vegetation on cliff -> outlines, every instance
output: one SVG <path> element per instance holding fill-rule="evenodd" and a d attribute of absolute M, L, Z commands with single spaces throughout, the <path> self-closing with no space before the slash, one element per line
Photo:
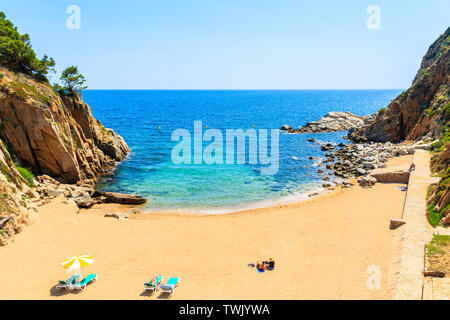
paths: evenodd
<path fill-rule="evenodd" d="M 434 235 L 432 241 L 426 245 L 426 255 L 425 268 L 428 273 L 432 273 L 444 275 L 450 275 L 450 236 L 446 235 Z"/>
<path fill-rule="evenodd" d="M 34 185 L 34 174 L 28 169 L 23 167 L 16 163 L 15 164 L 18 171 L 25 180 L 28 183 L 26 184 L 30 187 L 33 187 Z"/>
<path fill-rule="evenodd" d="M 28 186 L 28 182 L 20 172 L 21 170 L 16 165 L 13 160 L 4 143 L 0 139 L 0 246 L 8 243 L 13 235 L 21 231 L 24 224 L 28 224 L 33 222 L 36 216 L 36 206 L 30 200 L 32 193 Z"/>
<path fill-rule="evenodd" d="M 47 80 L 46 76 L 51 71 L 55 65 L 55 61 L 51 58 L 45 55 L 40 59 L 37 58 L 36 54 L 32 48 L 30 38 L 28 34 L 20 34 L 17 30 L 17 28 L 10 20 L 6 19 L 6 15 L 2 12 L 0 12 L 0 65 L 16 72 L 21 72 L 34 77 L 39 80 Z"/>
<path fill-rule="evenodd" d="M 427 203 L 428 205 L 428 216 L 431 225 L 436 226 L 440 224 L 450 224 L 450 141 L 445 142 L 445 137 L 440 140 L 436 143 L 442 143 L 441 147 L 433 151 L 432 164 L 432 170 L 441 176 L 441 178 L 438 184 L 431 185 L 429 191 L 429 195 Z"/>
<path fill-rule="evenodd" d="M 55 63 L 54 59 L 46 55 L 39 59 L 32 47 L 30 38 L 28 34 L 20 34 L 15 26 L 11 21 L 7 19 L 5 14 L 0 11 L 0 66 L 4 67 L 12 71 L 22 73 L 31 76 L 37 80 L 41 81 L 48 82 L 47 75 L 51 72 L 55 72 Z M 60 78 L 63 85 L 55 84 L 55 88 L 60 94 L 71 95 L 79 94 L 83 90 L 87 88 L 84 84 L 85 80 L 84 76 L 80 74 L 76 66 L 70 66 L 63 71 Z M 20 87 L 16 92 L 24 95 L 23 91 Z"/>
<path fill-rule="evenodd" d="M 60 79 L 64 85 L 55 84 L 54 87 L 60 95 L 68 95 L 73 96 L 81 93 L 81 91 L 87 89 L 87 86 L 83 86 L 86 81 L 85 78 L 78 70 L 78 66 L 70 66 L 63 71 Z"/>
<path fill-rule="evenodd" d="M 436 95 L 436 103 L 430 106 L 426 111 L 428 117 L 437 124 L 438 131 L 434 137 L 439 139 L 430 145 L 430 150 L 433 154 L 432 161 L 432 170 L 441 177 L 440 182 L 430 187 L 430 195 L 428 199 L 428 215 L 430 223 L 434 226 L 450 223 L 450 103 L 449 90 L 450 92 L 449 73 L 450 71 L 448 62 L 446 71 L 447 81 L 441 85 Z M 420 72 L 416 76 L 418 82 L 421 77 L 426 76 L 434 62 L 449 55 L 450 49 L 450 27 L 446 33 L 437 40 L 430 48 L 423 60 Z"/>

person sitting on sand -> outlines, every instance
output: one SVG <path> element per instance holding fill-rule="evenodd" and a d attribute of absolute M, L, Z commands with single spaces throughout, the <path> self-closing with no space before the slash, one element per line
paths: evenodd
<path fill-rule="evenodd" d="M 268 271 L 269 270 L 273 270 L 275 265 L 275 263 L 273 259 L 271 258 L 267 261 L 265 261 L 265 265 Z"/>
<path fill-rule="evenodd" d="M 415 165 L 416 164 L 412 163 L 408 171 L 409 172 L 411 172 L 415 170 Z"/>
<path fill-rule="evenodd" d="M 265 271 L 266 267 L 264 263 L 257 262 L 257 263 L 256 267 L 258 271 L 263 272 Z"/>

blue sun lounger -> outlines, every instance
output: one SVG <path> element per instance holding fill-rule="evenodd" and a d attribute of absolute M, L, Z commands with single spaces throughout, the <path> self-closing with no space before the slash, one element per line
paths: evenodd
<path fill-rule="evenodd" d="M 97 275 L 95 274 L 90 274 L 79 282 L 70 286 L 69 289 L 75 289 L 84 290 L 88 284 L 89 284 L 96 281 L 97 277 Z"/>
<path fill-rule="evenodd" d="M 144 291 L 150 290 L 155 291 L 159 288 L 159 284 L 160 285 L 162 280 L 162 276 L 158 275 L 153 279 L 151 279 L 155 281 L 153 282 L 146 282 L 144 285 Z"/>
<path fill-rule="evenodd" d="M 161 292 L 167 293 L 171 293 L 169 294 L 172 295 L 175 288 L 179 283 L 179 278 L 175 277 L 171 277 L 166 284 L 162 284 L 160 288 L 161 288 Z"/>

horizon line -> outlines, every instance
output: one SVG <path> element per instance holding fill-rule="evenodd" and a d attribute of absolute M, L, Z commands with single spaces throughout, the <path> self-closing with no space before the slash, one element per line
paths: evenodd
<path fill-rule="evenodd" d="M 338 91 L 339 90 L 343 91 L 348 90 L 407 90 L 404 88 L 320 88 L 298 89 L 223 89 L 219 88 L 197 89 L 193 88 L 187 89 L 154 89 L 156 88 L 148 89 L 118 89 L 116 88 L 110 89 L 92 88 L 94 89 L 89 88 L 82 91 L 95 91 L 93 90 L 102 91 L 305 91 L 310 90 L 321 91 L 334 90 Z"/>

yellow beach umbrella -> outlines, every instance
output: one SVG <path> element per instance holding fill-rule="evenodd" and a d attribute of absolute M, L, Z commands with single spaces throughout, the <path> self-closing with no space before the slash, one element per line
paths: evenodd
<path fill-rule="evenodd" d="M 73 271 L 77 271 L 79 272 L 81 268 L 86 266 L 92 264 L 94 261 L 92 257 L 88 255 L 83 255 L 81 256 L 76 256 L 70 257 L 65 259 L 61 264 L 64 268 L 68 269 L 69 272 Z"/>

